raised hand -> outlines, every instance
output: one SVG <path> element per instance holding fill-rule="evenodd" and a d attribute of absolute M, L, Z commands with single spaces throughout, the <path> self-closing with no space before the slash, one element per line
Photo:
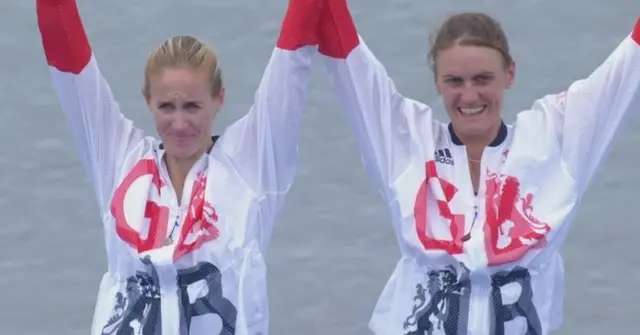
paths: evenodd
<path fill-rule="evenodd" d="M 91 48 L 86 35 L 78 10 L 75 0 L 37 0 L 36 4 L 37 20 L 42 39 L 45 54 L 48 64 L 62 72 L 78 73 L 86 66 L 90 59 L 91 55 Z"/>
<path fill-rule="evenodd" d="M 277 43 L 278 47 L 288 50 L 293 50 L 306 45 L 318 45 L 318 28 L 323 9 L 327 0 L 290 0 L 285 17 L 283 21 L 282 30 Z"/>
<path fill-rule="evenodd" d="M 324 55 L 335 58 L 345 58 L 359 43 L 359 39 L 357 31 L 346 0 L 324 0 L 323 10 L 318 32 L 319 44 L 319 52 Z"/>

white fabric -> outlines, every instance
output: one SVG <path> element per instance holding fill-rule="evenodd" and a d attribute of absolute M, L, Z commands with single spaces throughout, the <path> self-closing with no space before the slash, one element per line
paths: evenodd
<path fill-rule="evenodd" d="M 369 326 L 376 335 L 427 334 L 519 335 L 547 334 L 561 324 L 564 283 L 562 259 L 559 252 L 586 189 L 607 152 L 617 129 L 628 112 L 637 112 L 640 108 L 640 47 L 627 36 L 602 65 L 586 79 L 574 82 L 563 94 L 546 96 L 536 101 L 530 109 L 519 113 L 515 124 L 507 126 L 504 140 L 483 152 L 479 195 L 474 197 L 468 169 L 465 146 L 455 143 L 447 124 L 433 120 L 431 109 L 422 103 L 403 97 L 396 89 L 384 68 L 362 41 L 345 59 L 324 58 L 336 94 L 356 135 L 366 169 L 378 187 L 389 209 L 402 253 L 402 257 L 378 300 Z M 463 241 L 463 236 L 470 231 L 470 239 Z"/>
<path fill-rule="evenodd" d="M 209 154 L 205 154 L 189 173 L 180 206 L 177 200 L 162 159 L 164 153 L 158 141 L 145 135 L 123 116 L 93 58 L 78 76 L 50 68 L 55 88 L 71 132 L 100 204 L 108 258 L 108 270 L 101 281 L 91 334 L 193 334 L 268 334 L 269 318 L 264 254 L 270 239 L 272 227 L 294 178 L 297 165 L 297 141 L 314 47 L 305 47 L 296 51 L 274 50 L 255 97 L 255 102 L 249 113 L 226 129 Z M 177 221 L 178 225 L 171 245 L 164 246 L 162 242 Z"/>

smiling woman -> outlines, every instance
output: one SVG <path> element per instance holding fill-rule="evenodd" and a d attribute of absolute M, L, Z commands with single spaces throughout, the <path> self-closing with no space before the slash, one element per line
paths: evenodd
<path fill-rule="evenodd" d="M 547 95 L 536 100 L 530 109 L 519 112 L 515 124 L 507 125 L 501 121 L 503 95 L 514 79 L 515 68 L 504 33 L 497 22 L 484 13 L 463 13 L 449 17 L 435 36 L 431 55 L 436 87 L 442 95 L 450 120 L 443 122 L 436 120 L 429 105 L 402 96 L 380 62 L 358 34 L 345 0 L 331 0 L 322 17 L 319 46 L 338 100 L 354 131 L 366 168 L 382 195 L 391 215 L 402 253 L 402 257 L 381 294 L 370 321 L 370 329 L 377 335 L 460 334 L 502 335 L 547 334 L 562 323 L 564 269 L 560 251 L 587 187 L 612 144 L 614 136 L 626 116 L 640 109 L 640 18 L 630 35 L 620 37 L 621 42 L 592 74 L 570 84 L 565 92 Z"/>
<path fill-rule="evenodd" d="M 509 52 L 509 46 L 504 32 L 497 21 L 484 13 L 461 13 L 449 17 L 443 24 L 435 36 L 430 53 L 431 62 L 435 77 L 436 89 L 441 94 L 455 132 L 462 142 L 470 146 L 470 159 L 479 160 L 483 149 L 496 138 L 501 126 L 501 117 L 504 93 L 506 89 L 512 85 L 515 73 L 515 64 Z"/>

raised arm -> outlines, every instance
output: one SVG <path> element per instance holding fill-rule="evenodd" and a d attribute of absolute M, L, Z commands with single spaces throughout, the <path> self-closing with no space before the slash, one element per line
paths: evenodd
<path fill-rule="evenodd" d="M 413 142 L 424 147 L 424 152 L 432 152 L 433 141 L 432 120 L 432 113 L 429 107 L 421 103 L 404 97 L 397 91 L 393 81 L 389 77 L 384 67 L 377 59 L 358 34 L 353 20 L 348 8 L 346 0 L 328 0 L 324 10 L 320 30 L 319 51 L 323 56 L 326 69 L 339 103 L 355 133 L 356 139 L 362 155 L 365 168 L 372 179 L 378 185 L 385 196 L 393 188 L 389 185 L 408 167 L 410 146 L 412 142 L 410 129 L 417 125 L 421 127 L 419 133 L 425 135 Z"/>
<path fill-rule="evenodd" d="M 50 67 L 50 74 L 58 99 L 82 162 L 89 176 L 96 193 L 102 210 L 108 210 L 108 201 L 115 183 L 114 178 L 117 167 L 131 145 L 142 137 L 141 131 L 135 129 L 130 121 L 122 115 L 108 85 L 99 70 L 81 21 L 75 0 L 37 0 L 36 5 L 38 24 L 47 61 Z"/>
<path fill-rule="evenodd" d="M 254 97 L 254 103 L 246 115 L 226 129 L 220 140 L 220 146 L 235 167 L 236 171 L 253 191 L 260 195 L 264 196 L 260 205 L 260 222 L 258 227 L 248 227 L 248 235 L 258 234 L 263 246 L 267 246 L 273 221 L 283 205 L 284 198 L 291 186 L 297 169 L 298 159 L 297 151 L 301 117 L 306 98 L 310 76 L 312 55 L 316 52 L 317 38 L 317 28 L 323 0 L 290 0 L 276 47 L 273 51 Z"/>
<path fill-rule="evenodd" d="M 584 191 L 590 183 L 601 162 L 608 152 L 615 134 L 625 117 L 631 112 L 640 112 L 640 17 L 632 33 L 624 39 L 602 64 L 587 78 L 573 83 L 566 92 L 558 95 L 545 97 L 537 102 L 555 121 L 561 141 L 562 157 L 567 170 Z"/>
<path fill-rule="evenodd" d="M 252 189 L 259 193 L 286 193 L 292 184 L 297 166 L 297 149 L 301 115 L 305 103 L 311 67 L 311 57 L 315 50 L 316 38 L 316 30 L 321 2 L 314 0 L 291 0 L 282 25 L 282 29 L 275 48 L 272 53 L 258 88 L 254 96 L 254 103 L 246 115 L 226 129 L 221 139 L 221 146 L 236 167 L 238 172 Z"/>

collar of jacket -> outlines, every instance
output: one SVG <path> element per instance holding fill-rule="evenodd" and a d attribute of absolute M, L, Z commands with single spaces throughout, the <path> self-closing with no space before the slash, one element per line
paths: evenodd
<path fill-rule="evenodd" d="M 212 140 L 213 144 L 211 145 L 207 151 L 208 154 L 210 154 L 210 153 L 213 148 L 213 147 L 219 138 L 220 136 L 218 135 L 214 135 L 216 136 L 212 136 Z M 160 143 L 159 145 L 159 149 L 162 150 L 164 150 L 164 146 L 163 143 Z"/>
<path fill-rule="evenodd" d="M 507 131 L 508 133 L 507 127 L 503 121 L 502 121 L 497 135 L 493 141 L 488 145 L 491 147 L 496 147 L 503 143 L 507 136 Z M 460 146 L 464 145 L 463 143 L 455 133 L 452 123 L 448 123 L 448 130 L 453 143 Z"/>

